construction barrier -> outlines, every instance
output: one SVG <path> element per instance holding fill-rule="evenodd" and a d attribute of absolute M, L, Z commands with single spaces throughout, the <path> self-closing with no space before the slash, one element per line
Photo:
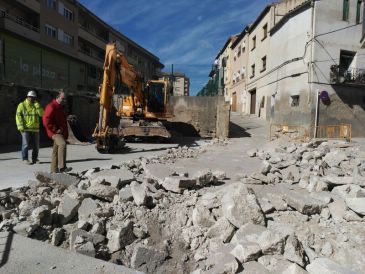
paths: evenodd
<path fill-rule="evenodd" d="M 313 132 L 315 132 L 315 137 L 319 139 L 333 139 L 346 140 L 351 142 L 352 136 L 352 128 L 351 124 L 343 124 L 339 125 L 323 125 L 315 127 L 312 127 Z"/>
<path fill-rule="evenodd" d="M 302 142 L 309 141 L 310 137 L 308 129 L 306 127 L 298 125 L 278 124 L 270 124 L 269 141 L 271 141 L 282 136 L 285 136 L 293 140 L 302 141 Z"/>

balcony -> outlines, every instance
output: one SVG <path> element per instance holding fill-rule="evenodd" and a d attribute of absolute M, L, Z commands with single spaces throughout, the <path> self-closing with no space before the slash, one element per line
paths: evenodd
<path fill-rule="evenodd" d="M 39 0 L 17 0 L 15 1 L 23 5 L 24 6 L 28 7 L 30 9 L 39 14 L 40 12 L 40 4 Z"/>
<path fill-rule="evenodd" d="M 0 28 L 4 29 L 17 34 L 21 36 L 25 37 L 31 40 L 39 42 L 40 38 L 40 29 L 16 17 L 4 12 L 5 11 L 0 11 Z"/>
<path fill-rule="evenodd" d="M 96 66 L 103 66 L 104 59 L 103 59 L 98 56 L 93 56 L 93 54 L 91 52 L 81 48 L 79 48 L 78 53 L 78 58 L 79 58 L 85 62 Z"/>
<path fill-rule="evenodd" d="M 356 68 L 344 69 L 337 65 L 332 65 L 330 68 L 330 80 L 332 84 L 339 84 L 360 85 L 365 85 L 365 69 L 361 68 Z"/>
<path fill-rule="evenodd" d="M 102 49 L 105 49 L 107 41 L 106 41 L 102 38 L 95 35 L 90 32 L 89 32 L 84 28 L 81 25 L 79 28 L 79 37 Z"/>

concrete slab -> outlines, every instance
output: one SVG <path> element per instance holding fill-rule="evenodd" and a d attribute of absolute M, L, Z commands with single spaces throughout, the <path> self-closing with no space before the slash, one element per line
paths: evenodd
<path fill-rule="evenodd" d="M 65 249 L 55 247 L 49 244 L 39 241 L 31 239 L 15 234 L 10 234 L 6 232 L 0 232 L 0 272 L 17 274 L 26 273 L 32 274 L 41 273 L 47 273 L 62 274 L 66 273 L 71 274 L 76 274 L 91 273 L 98 274 L 113 273 L 134 274 L 143 273 L 122 266 L 110 263 L 73 252 Z"/>

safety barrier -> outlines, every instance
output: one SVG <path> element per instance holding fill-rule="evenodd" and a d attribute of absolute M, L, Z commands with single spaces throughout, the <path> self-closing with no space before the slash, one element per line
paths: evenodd
<path fill-rule="evenodd" d="M 271 141 L 282 136 L 285 136 L 293 140 L 301 141 L 306 142 L 304 141 L 309 141 L 310 137 L 308 129 L 306 127 L 299 125 L 279 124 L 270 124 L 269 141 Z"/>
<path fill-rule="evenodd" d="M 341 124 L 339 125 L 323 125 L 315 127 L 312 127 L 313 132 L 317 133 L 316 134 L 315 138 L 322 139 L 338 139 L 343 140 L 343 139 L 351 142 L 352 136 L 352 128 L 351 124 Z"/>

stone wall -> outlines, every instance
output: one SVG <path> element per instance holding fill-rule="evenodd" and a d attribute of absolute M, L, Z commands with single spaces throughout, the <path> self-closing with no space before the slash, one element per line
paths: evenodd
<path fill-rule="evenodd" d="M 216 96 L 214 97 L 175 97 L 172 99 L 173 107 L 173 116 L 172 122 L 176 122 L 185 123 L 193 126 L 199 136 L 204 137 L 228 137 L 230 107 L 229 103 L 226 103 L 223 96 Z"/>

